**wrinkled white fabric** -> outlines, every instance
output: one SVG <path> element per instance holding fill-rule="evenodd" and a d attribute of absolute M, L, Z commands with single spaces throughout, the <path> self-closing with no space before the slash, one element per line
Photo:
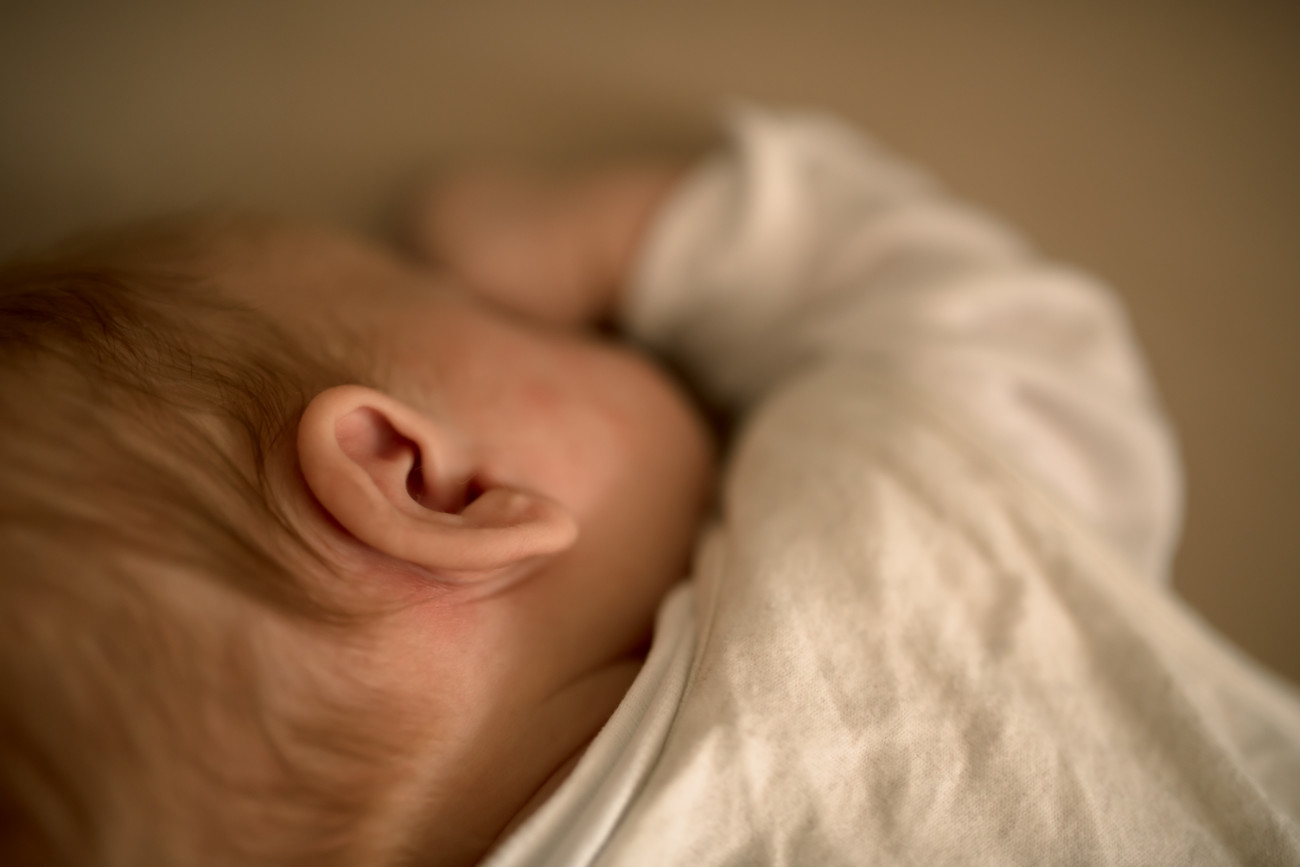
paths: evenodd
<path fill-rule="evenodd" d="M 1173 444 L 1116 301 L 1094 279 L 1037 259 L 1022 241 L 989 219 L 947 199 L 932 181 L 824 115 L 743 110 L 733 118 L 731 146 L 700 168 L 666 206 L 647 243 L 626 313 L 631 330 L 685 366 L 712 398 L 742 413 L 745 420 L 727 469 L 720 519 L 705 538 L 692 581 L 667 601 L 646 672 L 559 792 L 490 859 L 491 865 L 991 864 L 1300 864 L 1300 698 L 1212 632 L 1163 585 L 1177 533 L 1181 493 Z"/>

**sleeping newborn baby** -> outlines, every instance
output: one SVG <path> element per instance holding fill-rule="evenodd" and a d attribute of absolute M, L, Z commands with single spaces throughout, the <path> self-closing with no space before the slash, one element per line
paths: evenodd
<path fill-rule="evenodd" d="M 0 803 L 5 864 L 405 864 L 1300 863 L 1300 704 L 1288 687 L 1247 662 L 1191 615 L 1164 587 L 1181 505 L 1172 441 L 1116 301 L 1092 279 L 1038 259 L 1005 227 L 946 198 L 928 178 L 824 115 L 744 110 L 732 117 L 729 144 L 695 166 L 624 165 L 552 186 L 505 176 L 465 177 L 426 204 L 416 225 L 425 265 L 326 230 L 220 216 L 131 230 L 11 265 L 0 276 L 3 556 L 0 608 Z M 639 346 L 683 368 L 710 411 L 741 419 L 716 492 L 714 437 L 688 395 Z M 596 335 L 612 319 L 636 345 Z"/>

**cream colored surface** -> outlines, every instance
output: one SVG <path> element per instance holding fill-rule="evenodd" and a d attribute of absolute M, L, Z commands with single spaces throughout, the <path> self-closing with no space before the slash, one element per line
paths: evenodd
<path fill-rule="evenodd" d="M 1300 678 L 1300 532 L 1300 350 L 1291 334 L 1300 322 L 1300 261 L 1294 239 L 1300 227 L 1300 111 L 1300 9 L 1291 4 L 1190 3 L 1140 10 L 1118 2 L 1045 7 L 1031 2 L 900 4 L 809 2 L 604 4 L 487 1 L 475 3 L 268 3 L 4 4 L 0 20 L 0 251 L 40 244 L 77 228 L 178 208 L 225 202 L 294 210 L 378 231 L 389 225 L 404 195 L 429 164 L 487 151 L 568 157 L 633 144 L 698 142 L 718 99 L 732 95 L 829 107 L 932 168 L 958 192 L 1007 217 L 1052 254 L 1095 270 L 1120 289 L 1129 303 L 1182 437 L 1190 484 L 1188 521 L 1174 581 L 1182 593 L 1243 647 L 1293 678 Z"/>

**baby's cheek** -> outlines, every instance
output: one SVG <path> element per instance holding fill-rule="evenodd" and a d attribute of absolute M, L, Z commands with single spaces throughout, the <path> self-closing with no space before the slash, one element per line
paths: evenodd
<path fill-rule="evenodd" d="M 525 384 L 521 389 L 518 396 L 521 410 L 527 418 L 532 418 L 537 423 L 562 422 L 562 413 L 568 398 L 556 384 L 538 381 Z"/>
<path fill-rule="evenodd" d="M 702 412 L 678 385 L 659 366 L 633 355 L 623 388 L 619 389 L 619 424 L 627 440 L 650 440 L 645 445 L 655 452 L 677 462 L 711 460 L 711 435 Z"/>

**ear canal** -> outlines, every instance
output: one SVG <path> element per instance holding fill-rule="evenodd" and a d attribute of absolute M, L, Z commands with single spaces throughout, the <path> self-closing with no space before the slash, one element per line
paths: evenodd
<path fill-rule="evenodd" d="M 493 574 L 566 550 L 577 539 L 577 524 L 565 507 L 541 494 L 504 484 L 481 483 L 454 437 L 428 417 L 375 390 L 356 386 L 340 386 L 321 393 L 310 403 L 299 424 L 299 459 L 304 478 L 321 505 L 356 539 L 381 552 L 461 582 Z"/>

